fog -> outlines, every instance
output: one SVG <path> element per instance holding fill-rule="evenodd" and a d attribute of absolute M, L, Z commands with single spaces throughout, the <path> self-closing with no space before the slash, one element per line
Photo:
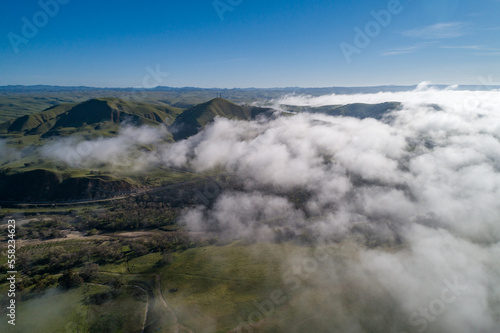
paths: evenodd
<path fill-rule="evenodd" d="M 7 141 L 5 140 L 0 139 L 0 161 L 4 162 L 18 160 L 21 156 L 21 151 L 11 148 L 7 145 Z"/>
<path fill-rule="evenodd" d="M 294 239 L 313 239 L 312 245 L 336 250 L 320 260 L 311 254 L 298 253 L 283 260 L 284 284 L 303 298 L 297 311 L 323 311 L 338 322 L 340 332 L 497 332 L 500 325 L 500 111 L 500 91 L 460 91 L 453 88 L 438 90 L 421 83 L 415 91 L 388 93 L 325 96 L 317 97 L 290 95 L 273 102 L 280 105 L 316 106 L 361 103 L 402 102 L 401 107 L 388 113 L 381 121 L 303 113 L 253 121 L 239 121 L 220 118 L 197 135 L 177 143 L 165 143 L 165 129 L 124 129 L 118 137 L 87 142 L 92 149 L 80 162 L 69 164 L 86 166 L 102 163 L 145 171 L 154 166 L 184 167 L 200 172 L 219 170 L 230 174 L 241 182 L 242 190 L 224 189 L 211 207 L 198 206 L 185 210 L 179 221 L 191 230 L 218 230 L 223 238 L 274 242 L 279 234 Z M 67 161 L 68 151 L 75 151 L 80 143 L 69 139 L 48 145 L 42 153 L 53 158 Z M 320 306 L 311 290 L 340 290 L 341 297 L 333 297 Z M 308 275 L 293 273 L 307 260 L 316 261 L 315 269 Z M 155 148 L 136 151 L 139 145 L 149 145 Z M 305 193 L 302 200 L 293 200 L 297 193 Z M 346 307 L 346 298 L 358 305 Z M 367 295 L 372 296 L 367 301 L 355 303 Z"/>
<path fill-rule="evenodd" d="M 38 152 L 43 157 L 66 163 L 68 166 L 76 168 L 97 168 L 106 165 L 110 166 L 115 172 L 133 171 L 144 172 L 147 168 L 150 161 L 154 162 L 155 158 L 155 148 L 160 144 L 164 144 L 169 134 L 164 126 L 156 128 L 146 126 L 140 127 L 135 127 L 125 124 L 116 137 L 106 138 L 101 138 L 94 140 L 85 140 L 81 137 L 75 136 L 54 139 L 40 148 Z"/>

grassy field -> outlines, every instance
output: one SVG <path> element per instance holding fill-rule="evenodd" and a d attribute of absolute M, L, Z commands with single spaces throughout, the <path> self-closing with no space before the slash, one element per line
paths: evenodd
<path fill-rule="evenodd" d="M 161 270 L 162 282 L 162 289 L 165 299 L 171 304 L 178 316 L 180 322 L 198 332 L 224 332 L 239 326 L 239 318 L 246 320 L 249 314 L 255 310 L 254 303 L 267 298 L 277 288 L 281 286 L 280 267 L 280 260 L 287 251 L 287 246 L 281 245 L 262 244 L 246 245 L 238 243 L 225 246 L 211 246 L 192 249 L 176 255 L 173 263 Z M 174 293 L 168 291 L 175 289 L 179 290 Z"/>
<path fill-rule="evenodd" d="M 165 263 L 164 254 L 155 251 L 136 257 L 130 246 L 121 246 L 124 258 L 100 266 L 98 275 L 90 282 L 67 291 L 53 286 L 41 293 L 23 291 L 20 295 L 17 317 L 19 324 L 13 332 L 25 332 L 29 326 L 40 332 L 141 332 L 142 324 L 146 326 L 145 332 L 229 332 L 245 331 L 262 332 L 320 332 L 343 331 L 348 329 L 345 323 L 345 308 L 357 311 L 364 306 L 362 295 L 364 291 L 346 290 L 334 280 L 322 279 L 329 284 L 312 284 L 316 275 L 306 276 L 302 286 L 295 289 L 282 277 L 292 259 L 312 256 L 313 248 L 292 243 L 273 244 L 267 243 L 249 243 L 238 241 L 227 245 L 200 245 L 184 250 L 169 252 L 169 260 Z M 25 250 L 46 251 L 63 247 L 67 253 L 73 253 L 85 246 L 107 246 L 109 241 L 64 240 L 28 246 Z M 0 286 L 0 298 L 5 297 L 6 283 Z M 115 287 L 118 280 L 121 287 Z"/>
<path fill-rule="evenodd" d="M 13 332 L 26 332 L 28 327 L 36 328 L 36 332 L 92 332 L 96 327 L 100 327 L 100 332 L 106 332 L 105 327 L 114 329 L 110 331 L 137 332 L 145 305 L 145 292 L 140 296 L 140 286 L 144 291 L 149 289 L 152 297 L 150 320 L 153 326 L 160 328 L 159 332 L 170 332 L 175 321 L 197 332 L 208 332 L 228 330 L 238 325 L 233 316 L 243 315 L 252 309 L 252 302 L 262 299 L 280 283 L 278 260 L 275 250 L 283 251 L 282 246 L 266 245 L 247 245 L 236 243 L 225 246 L 209 246 L 196 248 L 174 254 L 173 263 L 160 267 L 158 263 L 162 257 L 160 253 L 152 253 L 126 261 L 101 266 L 99 276 L 94 283 L 66 291 L 50 288 L 41 295 L 19 302 L 17 316 L 19 324 Z M 89 305 L 87 299 L 92 295 L 109 292 L 108 282 L 118 276 L 127 284 L 119 296 L 100 305 Z M 79 248 L 82 241 L 67 240 L 66 241 L 34 245 L 37 249 L 63 247 L 69 252 L 74 251 Z M 155 276 L 162 291 L 154 290 Z M 163 317 L 174 316 L 178 317 L 162 323 Z M 179 292 L 168 292 L 175 287 Z M 167 308 L 163 303 L 162 298 L 169 304 Z M 2 290 L 7 286 L 3 283 Z"/>

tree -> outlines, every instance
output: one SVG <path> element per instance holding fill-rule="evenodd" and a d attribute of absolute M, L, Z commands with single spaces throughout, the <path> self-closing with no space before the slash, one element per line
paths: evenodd
<path fill-rule="evenodd" d="M 62 275 L 58 280 L 59 285 L 60 285 L 66 289 L 69 289 L 73 287 L 76 287 L 82 284 L 83 282 L 82 278 L 77 274 L 72 271 L 71 269 L 68 269 L 64 271 Z"/>
<path fill-rule="evenodd" d="M 114 276 L 108 283 L 115 291 L 121 289 L 121 287 L 125 284 L 123 280 L 119 277 L 118 276 Z"/>
<path fill-rule="evenodd" d="M 143 244 L 138 242 L 133 242 L 130 247 L 134 251 L 137 256 L 142 256 L 148 253 L 149 252 L 147 247 Z"/>
<path fill-rule="evenodd" d="M 88 282 L 96 278 L 98 274 L 99 270 L 99 265 L 95 263 L 86 263 L 79 273 L 80 277 L 86 282 Z"/>

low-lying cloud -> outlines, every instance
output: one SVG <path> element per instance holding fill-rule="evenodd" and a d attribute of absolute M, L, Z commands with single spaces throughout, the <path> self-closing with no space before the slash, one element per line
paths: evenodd
<path fill-rule="evenodd" d="M 66 163 L 68 166 L 76 168 L 96 168 L 100 166 L 107 165 L 118 171 L 137 171 L 142 172 L 148 168 L 149 163 L 157 160 L 155 153 L 156 148 L 161 144 L 165 144 L 168 133 L 165 127 L 156 128 L 145 126 L 141 127 L 125 126 L 120 131 L 119 136 L 108 138 L 101 138 L 94 140 L 83 140 L 82 137 L 74 136 L 63 138 L 58 138 L 40 148 L 39 153 L 45 157 Z"/>
<path fill-rule="evenodd" d="M 0 139 L 0 161 L 4 162 L 13 161 L 19 159 L 22 155 L 21 151 L 19 151 L 8 146 L 7 141 L 5 140 Z"/>

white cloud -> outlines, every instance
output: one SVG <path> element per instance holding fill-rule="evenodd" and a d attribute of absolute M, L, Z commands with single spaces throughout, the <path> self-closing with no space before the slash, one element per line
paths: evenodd
<path fill-rule="evenodd" d="M 164 142 L 168 133 L 165 127 L 154 128 L 145 126 L 140 128 L 128 126 L 122 128 L 118 136 L 110 138 L 101 138 L 94 140 L 88 141 L 78 137 L 58 138 L 47 144 L 41 147 L 39 151 L 43 156 L 55 159 L 66 163 L 72 167 L 93 168 L 106 164 L 114 168 L 118 171 L 142 171 L 150 166 L 150 163 L 157 163 L 158 157 L 150 149 Z"/>
<path fill-rule="evenodd" d="M 9 147 L 6 140 L 2 139 L 0 139 L 0 161 L 4 162 L 9 161 L 20 159 L 22 155 L 21 151 L 19 151 L 13 148 Z"/>
<path fill-rule="evenodd" d="M 437 43 L 435 42 L 428 42 L 426 43 L 421 43 L 414 45 L 410 46 L 391 49 L 385 51 L 380 55 L 384 56 L 388 56 L 406 54 L 411 54 L 416 52 L 420 50 L 431 46 Z"/>
<path fill-rule="evenodd" d="M 404 31 L 400 34 L 407 37 L 427 39 L 443 39 L 454 38 L 462 36 L 466 34 L 466 28 L 471 24 L 464 22 L 450 22 L 446 23 L 440 23 L 410 30 Z"/>

